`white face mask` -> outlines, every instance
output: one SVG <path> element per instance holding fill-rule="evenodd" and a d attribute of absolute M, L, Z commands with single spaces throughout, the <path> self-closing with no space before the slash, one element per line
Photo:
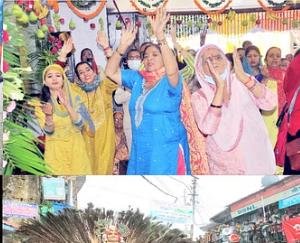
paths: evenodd
<path fill-rule="evenodd" d="M 211 84 L 215 84 L 215 80 L 210 76 L 206 75 L 204 75 L 205 81 Z M 228 72 L 226 68 L 225 71 L 220 75 L 221 79 L 226 81 L 227 74 Z"/>
<path fill-rule="evenodd" d="M 129 68 L 133 70 L 139 70 L 139 69 L 141 65 L 141 60 L 137 59 L 133 59 L 135 60 L 128 60 L 127 63 Z"/>

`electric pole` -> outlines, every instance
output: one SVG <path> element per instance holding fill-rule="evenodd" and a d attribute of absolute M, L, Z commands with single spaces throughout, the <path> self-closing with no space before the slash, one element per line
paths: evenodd
<path fill-rule="evenodd" d="M 191 233 L 191 239 L 195 238 L 194 237 L 195 218 L 196 205 L 196 201 L 198 194 L 196 193 L 197 185 L 197 178 L 195 177 L 193 177 L 192 182 L 192 194 L 190 194 L 192 197 L 192 218 L 191 231 L 190 235 Z"/>

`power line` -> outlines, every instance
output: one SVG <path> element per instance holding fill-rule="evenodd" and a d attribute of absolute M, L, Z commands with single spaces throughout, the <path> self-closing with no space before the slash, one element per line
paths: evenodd
<path fill-rule="evenodd" d="M 169 178 L 174 180 L 181 184 L 183 184 L 189 191 L 190 192 L 192 193 L 192 191 L 190 187 L 185 183 L 171 176 L 169 176 Z"/>
<path fill-rule="evenodd" d="M 168 193 L 163 190 L 158 186 L 156 185 L 144 176 L 142 176 L 143 179 L 147 181 L 147 182 L 153 186 L 161 192 L 164 193 L 164 194 L 169 196 L 175 198 L 176 202 L 178 198 L 175 196 Z"/>

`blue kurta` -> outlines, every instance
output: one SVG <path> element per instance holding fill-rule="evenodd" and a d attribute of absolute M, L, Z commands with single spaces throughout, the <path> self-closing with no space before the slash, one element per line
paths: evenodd
<path fill-rule="evenodd" d="M 181 120 L 180 111 L 180 107 L 183 84 L 182 83 L 182 78 L 180 75 L 177 87 L 172 87 L 166 75 L 151 89 L 147 91 L 143 89 L 143 78 L 138 71 L 130 70 L 121 70 L 122 81 L 122 85 L 131 89 L 131 97 L 129 105 L 129 109 L 131 118 L 132 130 L 132 145 L 130 158 L 127 173 L 131 175 L 176 175 L 178 166 L 178 154 L 181 145 L 183 149 L 187 174 L 190 174 L 189 150 L 188 147 L 187 133 Z"/>

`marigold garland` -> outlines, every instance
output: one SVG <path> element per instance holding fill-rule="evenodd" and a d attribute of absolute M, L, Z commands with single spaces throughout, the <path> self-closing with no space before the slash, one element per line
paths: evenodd
<path fill-rule="evenodd" d="M 142 9 L 141 6 L 140 8 L 136 2 L 136 0 L 130 0 L 131 3 L 134 8 L 139 12 L 144 15 L 154 15 L 156 12 L 156 10 L 152 11 L 147 11 L 147 9 L 146 7 L 150 8 L 151 8 L 151 5 L 146 2 L 142 0 L 137 0 L 137 2 L 138 2 L 144 6 L 145 6 L 145 8 Z M 156 7 L 156 8 L 160 6 L 158 5 L 162 4 L 162 6 L 165 6 L 167 4 L 168 0 L 161 0 L 156 3 L 152 4 L 152 7 Z"/>
<path fill-rule="evenodd" d="M 202 12 L 208 14 L 208 15 L 213 14 L 219 14 L 223 13 L 230 4 L 232 1 L 233 0 L 228 0 L 228 2 L 220 9 L 215 11 L 211 10 L 207 10 L 206 8 L 201 5 L 200 1 L 196 0 L 194 0 L 194 2 L 201 11 Z"/>
<path fill-rule="evenodd" d="M 280 13 L 285 11 L 289 9 L 290 7 L 291 6 L 287 5 L 280 10 L 274 10 L 266 6 L 261 0 L 257 0 L 260 6 L 267 12 Z M 286 2 L 285 0 L 284 2 Z"/>
<path fill-rule="evenodd" d="M 89 13 L 84 13 L 84 12 L 77 9 L 71 1 L 72 0 L 66 0 L 66 2 L 69 8 L 79 17 L 87 21 L 88 20 L 92 19 L 99 15 L 99 14 L 103 9 L 107 1 L 105 0 L 101 0 L 99 4 L 95 10 Z"/>

